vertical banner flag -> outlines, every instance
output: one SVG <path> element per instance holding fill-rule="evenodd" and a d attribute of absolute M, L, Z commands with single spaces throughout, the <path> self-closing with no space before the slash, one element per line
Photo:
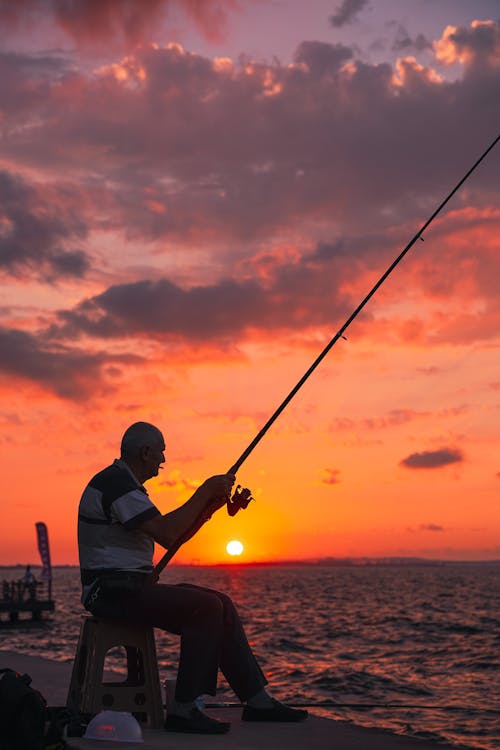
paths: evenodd
<path fill-rule="evenodd" d="M 47 526 L 42 522 L 36 522 L 36 527 L 38 543 L 38 547 L 43 567 L 42 569 L 41 576 L 42 580 L 50 581 L 52 579 L 50 555 Z"/>

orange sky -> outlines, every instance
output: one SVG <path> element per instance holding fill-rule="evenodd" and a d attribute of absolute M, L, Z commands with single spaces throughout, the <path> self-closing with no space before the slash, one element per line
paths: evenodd
<path fill-rule="evenodd" d="M 393 259 L 497 134 L 500 120 L 500 27 L 480 1 L 470 16 L 450 2 L 446 21 L 429 10 L 413 17 L 405 3 L 380 2 L 375 11 L 333 23 L 331 3 L 318 2 L 302 33 L 297 2 L 289 1 L 296 34 L 256 52 L 258 25 L 267 4 L 207 2 L 207 16 L 190 17 L 183 2 L 156 4 L 179 15 L 142 18 L 132 39 L 123 33 L 121 15 L 59 20 L 56 10 L 32 31 L 39 5 L 33 0 L 5 17 L 0 59 L 2 141 L 0 145 L 0 350 L 1 434 L 5 499 L 0 509 L 1 564 L 37 562 L 34 522 L 47 522 L 54 564 L 77 564 L 76 517 L 79 498 L 88 479 L 116 457 L 122 432 L 135 420 L 153 421 L 164 431 L 168 448 L 165 470 L 147 485 L 152 498 L 164 513 L 184 501 L 205 477 L 227 470 Z M 256 502 L 232 519 L 222 511 L 174 558 L 179 562 L 215 563 L 230 560 L 224 548 L 230 539 L 242 540 L 244 561 L 353 556 L 416 556 L 457 559 L 500 559 L 500 428 L 499 322 L 500 234 L 498 146 L 382 287 L 241 468 L 237 481 L 252 488 Z M 282 17 L 270 2 L 267 17 L 277 34 Z"/>

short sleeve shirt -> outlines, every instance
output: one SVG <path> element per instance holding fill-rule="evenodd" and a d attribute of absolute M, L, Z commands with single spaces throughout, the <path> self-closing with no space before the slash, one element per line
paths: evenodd
<path fill-rule="evenodd" d="M 80 500 L 78 518 L 78 545 L 84 597 L 95 579 L 104 572 L 119 571 L 150 572 L 153 568 L 154 540 L 138 528 L 143 522 L 158 516 L 160 512 L 150 499 L 145 489 L 138 481 L 124 461 L 117 459 L 114 463 L 103 470 L 91 479 Z"/>

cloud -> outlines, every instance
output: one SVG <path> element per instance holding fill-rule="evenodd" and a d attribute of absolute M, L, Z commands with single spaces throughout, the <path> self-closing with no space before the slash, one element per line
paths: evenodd
<path fill-rule="evenodd" d="M 362 420 L 363 427 L 367 429 L 385 429 L 405 424 L 416 419 L 423 418 L 430 416 L 430 412 L 419 412 L 409 408 L 404 408 L 400 409 L 392 409 L 386 416 L 366 418 Z"/>
<path fill-rule="evenodd" d="M 449 530 L 441 525 L 433 523 L 421 523 L 417 528 L 413 527 L 407 527 L 407 531 L 412 534 L 418 532 L 444 532 Z"/>
<path fill-rule="evenodd" d="M 106 338 L 137 334 L 226 341 L 254 331 L 306 331 L 343 319 L 384 266 L 434 208 L 482 146 L 491 122 L 499 121 L 498 71 L 491 54 L 479 58 L 471 81 L 472 56 L 464 60 L 464 76 L 450 83 L 410 58 L 395 68 L 358 61 L 352 48 L 306 41 L 298 47 L 293 64 L 218 61 L 187 52 L 177 45 L 147 47 L 91 72 L 48 57 L 41 76 L 33 56 L 4 56 L 6 96 L 3 102 L 2 125 L 8 134 L 2 144 L 5 161 L 45 178 L 36 183 L 7 172 L 2 189 L 6 209 L 0 223 L 1 263 L 5 274 L 54 280 L 88 275 L 91 249 L 94 265 L 133 283 L 115 285 L 59 314 L 59 336 L 85 334 Z M 386 339 L 437 344 L 497 336 L 498 324 L 499 229 L 497 172 L 495 152 L 454 200 L 455 211 L 432 225 L 433 243 L 419 243 L 404 273 L 404 290 L 393 277 L 387 287 L 396 297 L 415 300 L 418 310 L 375 321 L 365 311 L 356 326 L 371 322 Z M 144 250 L 141 272 L 125 266 L 136 247 Z M 443 301 L 455 296 L 468 304 L 442 314 Z M 162 262 L 178 276 L 155 280 Z M 107 232 L 106 242 L 91 244 L 98 232 Z M 435 316 L 421 301 L 439 304 Z M 155 281 L 144 280 L 148 268 L 154 267 Z M 126 248 L 117 265 L 117 243 Z M 287 261 L 280 257 L 286 247 L 291 248 Z M 206 278 L 213 280 L 201 286 L 195 279 Z"/>
<path fill-rule="evenodd" d="M 454 463 L 460 463 L 464 461 L 463 453 L 460 450 L 452 448 L 444 448 L 434 451 L 425 451 L 411 454 L 400 462 L 401 466 L 412 469 L 430 469 L 439 468 Z"/>
<path fill-rule="evenodd" d="M 342 0 L 335 13 L 330 16 L 330 22 L 333 27 L 340 28 L 345 25 L 353 22 L 356 18 L 356 17 L 363 9 L 368 4 L 368 0 Z"/>
<path fill-rule="evenodd" d="M 12 30 L 28 32 L 41 23 L 49 21 L 53 23 L 81 47 L 101 48 L 118 45 L 131 49 L 141 43 L 154 40 L 162 24 L 169 24 L 169 16 L 172 11 L 179 10 L 188 16 L 202 34 L 211 41 L 220 41 L 225 35 L 228 12 L 238 8 L 238 0 L 204 0 L 198 3 L 191 0 L 99 0 L 73 0 L 69 3 L 58 0 L 16 0 L 15 4 L 8 0 L 0 0 L 0 27 L 7 33 Z"/>
<path fill-rule="evenodd" d="M 307 258 L 278 264 L 264 280 L 253 278 L 237 280 L 223 278 L 211 284 L 183 287 L 165 278 L 112 285 L 101 293 L 85 300 L 69 310 L 59 310 L 57 323 L 50 329 L 50 335 L 57 339 L 73 338 L 83 335 L 106 339 L 140 335 L 153 338 L 182 338 L 186 340 L 221 343 L 228 340 L 237 342 L 240 336 L 253 330 L 268 331 L 296 331 L 324 324 L 345 316 L 353 307 L 350 297 L 339 288 L 343 273 L 350 273 L 350 268 L 337 269 L 335 259 L 326 265 L 317 263 Z M 329 274 L 325 274 L 325 267 L 329 267 Z"/>
<path fill-rule="evenodd" d="M 340 431 L 367 430 L 380 430 L 396 428 L 414 421 L 424 419 L 447 419 L 456 417 L 468 412 L 469 408 L 466 404 L 454 407 L 441 409 L 434 412 L 430 411 L 417 411 L 409 407 L 389 410 L 385 415 L 366 417 L 354 421 L 352 418 L 337 418 L 331 421 L 331 430 L 334 432 Z"/>
<path fill-rule="evenodd" d="M 407 53 L 411 51 L 420 52 L 433 49 L 432 43 L 421 33 L 417 34 L 415 38 L 410 37 L 407 31 L 403 26 L 398 24 L 397 27 L 396 37 L 391 48 L 397 52 L 405 52 Z"/>
<path fill-rule="evenodd" d="M 290 231 L 302 222 L 335 221 L 348 228 L 387 227 L 389 206 L 395 226 L 426 217 L 431 200 L 441 198 L 458 174 L 457 154 L 474 156 L 490 136 L 488 123 L 499 120 L 498 71 L 489 57 L 482 61 L 474 81 L 465 78 L 452 84 L 438 78 L 432 70 L 406 58 L 395 72 L 389 64 L 371 65 L 355 59 L 352 48 L 307 41 L 298 47 L 293 65 L 243 63 L 223 65 L 174 45 L 144 48 L 91 74 L 73 71 L 55 73 L 51 86 L 23 59 L 9 60 L 8 72 L 17 76 L 20 101 L 12 88 L 4 106 L 3 121 L 7 135 L 2 144 L 3 155 L 31 168 L 77 169 L 105 179 L 113 209 L 109 221 L 133 237 L 182 240 L 190 244 L 201 236 L 232 238 L 268 237 L 271 232 Z M 493 171 L 482 172 L 483 192 L 490 184 L 493 198 L 497 189 Z M 480 204 L 484 195 L 478 189 L 471 199 Z M 456 121 L 464 123 L 459 137 L 454 135 Z"/>
<path fill-rule="evenodd" d="M 325 468 L 324 471 L 324 475 L 321 480 L 321 483 L 327 485 L 333 485 L 338 484 L 342 481 L 340 479 L 341 471 L 337 469 Z"/>
<path fill-rule="evenodd" d="M 103 389 L 105 367 L 111 365 L 139 362 L 141 358 L 135 355 L 116 356 L 103 352 L 92 353 L 56 344 L 40 334 L 36 335 L 23 331 L 0 327 L 0 373 L 33 382 L 63 398 L 74 399 L 88 398 Z"/>
<path fill-rule="evenodd" d="M 10 127 L 3 127 L 3 133 L 4 141 L 8 141 L 11 134 L 15 127 L 15 117 L 29 119 L 33 110 L 39 108 L 43 111 L 44 105 L 51 94 L 55 83 L 63 77 L 72 73 L 74 69 L 71 63 L 64 55 L 55 53 L 22 54 L 22 53 L 0 51 L 0 94 L 3 113 L 9 112 L 12 118 Z"/>
<path fill-rule="evenodd" d="M 456 63 L 466 64 L 470 67 L 475 67 L 479 65 L 498 66 L 500 59 L 500 28 L 498 22 L 491 20 L 474 20 L 469 27 L 447 26 L 440 39 L 433 44 L 437 60 L 444 65 L 452 65 Z"/>
<path fill-rule="evenodd" d="M 49 281 L 63 277 L 83 277 L 88 270 L 90 262 L 86 253 L 77 246 L 86 236 L 87 230 L 86 226 L 76 211 L 71 208 L 62 193 L 46 187 L 29 185 L 22 177 L 0 170 L 0 271 L 13 276 L 28 275 Z"/>
<path fill-rule="evenodd" d="M 320 78 L 329 73 L 338 73 L 342 66 L 353 57 L 353 49 L 340 44 L 332 44 L 316 41 L 304 41 L 298 47 L 294 55 L 294 62 L 304 64 L 315 78 Z"/>
<path fill-rule="evenodd" d="M 426 524 L 420 524 L 419 529 L 421 531 L 439 532 L 443 532 L 446 530 L 443 526 L 432 523 L 428 523 Z"/>
<path fill-rule="evenodd" d="M 133 238 L 180 240 L 191 246 L 195 240 L 267 237 L 273 232 L 289 232 L 304 222 L 326 221 L 360 234 L 388 227 L 390 219 L 401 237 L 401 226 L 426 218 L 432 201 L 438 201 L 491 135 L 488 124 L 499 119 L 498 70 L 489 57 L 482 59 L 473 80 L 466 76 L 451 84 L 408 57 L 395 70 L 388 64 L 371 65 L 355 59 L 352 48 L 306 41 L 298 47 L 292 66 L 248 62 L 221 64 L 173 45 L 140 48 L 126 58 L 89 73 L 72 71 L 55 73 L 51 83 L 37 76 L 35 62 L 30 68 L 25 59 L 9 59 L 4 82 L 17 75 L 19 83 L 4 102 L 3 127 L 10 133 L 2 147 L 6 156 L 31 169 L 54 169 L 106 181 L 111 224 Z M 485 171 L 468 199 L 482 205 L 489 189 L 492 202 L 496 199 L 497 183 L 492 169 Z M 464 125 L 455 137 L 457 120 Z M 462 192 L 454 200 L 464 201 Z"/>
<path fill-rule="evenodd" d="M 158 482 L 159 486 L 165 487 L 180 492 L 188 490 L 192 491 L 199 486 L 200 482 L 195 480 L 189 479 L 182 477 L 179 470 L 172 470 L 166 478 L 162 479 Z"/>

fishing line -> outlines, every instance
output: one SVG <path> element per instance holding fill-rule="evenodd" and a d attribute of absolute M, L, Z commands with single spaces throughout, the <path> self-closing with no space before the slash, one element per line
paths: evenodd
<path fill-rule="evenodd" d="M 422 235 L 429 226 L 450 200 L 494 147 L 500 139 L 499 134 L 451 191 L 403 249 L 352 313 L 275 411 L 236 461 L 226 473 L 235 475 L 239 469 L 292 399 L 335 344 L 341 338 L 345 338 L 344 333 L 368 302 L 413 246 L 419 240 L 423 241 Z M 174 542 L 156 566 L 150 577 L 150 581 L 157 581 L 162 571 L 185 541 L 191 537 L 193 532 L 199 527 L 201 520 L 200 516 L 186 533 Z M 233 516 L 241 509 L 246 508 L 251 498 L 250 492 L 244 489 L 243 493 L 249 493 L 244 495 L 238 487 L 233 497 L 227 500 L 227 508 L 229 515 Z"/>
<path fill-rule="evenodd" d="M 391 703 L 338 703 L 334 701 L 298 702 L 290 702 L 286 701 L 287 705 L 294 708 L 343 708 L 366 709 L 380 708 L 389 709 L 403 709 L 447 711 L 482 713 L 500 715 L 500 710 L 482 707 L 478 707 L 447 705 L 446 706 L 440 705 L 435 706 L 431 705 Z M 241 703 L 205 703 L 204 707 L 208 709 L 221 708 L 241 708 Z"/>

